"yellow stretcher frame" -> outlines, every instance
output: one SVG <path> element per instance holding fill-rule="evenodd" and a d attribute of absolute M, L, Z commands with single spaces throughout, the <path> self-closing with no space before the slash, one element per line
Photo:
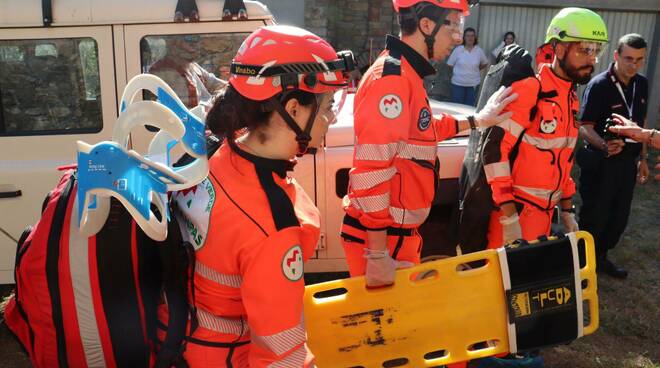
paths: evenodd
<path fill-rule="evenodd" d="M 317 367 L 381 367 L 385 366 L 432 367 L 510 352 L 507 304 L 497 249 L 478 252 L 421 264 L 415 267 L 397 271 L 395 286 L 367 290 L 363 276 L 306 286 L 304 300 L 304 310 L 309 349 L 315 354 Z M 576 295 L 576 301 L 580 306 L 588 304 L 588 324 L 583 326 L 578 336 L 592 334 L 599 326 L 594 240 L 588 232 L 567 233 L 573 244 L 574 258 L 578 259 L 576 252 L 578 241 L 583 240 L 585 245 L 586 264 L 576 274 Z M 485 265 L 477 268 L 461 270 L 466 263 L 485 260 Z M 320 296 L 343 289 L 347 290 L 344 294 L 327 297 Z M 428 295 L 452 296 L 434 298 Z M 578 320 L 584 320 L 580 311 Z"/>

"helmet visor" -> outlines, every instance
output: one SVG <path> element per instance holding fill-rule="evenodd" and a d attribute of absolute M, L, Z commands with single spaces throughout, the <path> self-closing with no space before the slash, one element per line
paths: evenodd
<path fill-rule="evenodd" d="M 589 42 L 583 41 L 581 42 L 573 42 L 573 49 L 576 55 L 576 56 L 586 58 L 594 57 L 598 63 L 603 53 L 605 48 L 605 44 L 600 42 Z"/>
<path fill-rule="evenodd" d="M 333 99 L 334 98 L 331 110 L 334 114 L 336 116 L 340 115 L 339 114 L 343 109 L 346 104 L 346 100 L 347 98 L 348 92 L 347 88 L 343 88 L 338 90 L 334 93 Z"/>
<path fill-rule="evenodd" d="M 443 26 L 447 28 L 447 29 L 451 34 L 452 38 L 456 41 L 462 41 L 464 31 L 465 27 L 465 18 L 463 14 L 457 13 L 450 13 L 447 17 L 443 22 Z"/>

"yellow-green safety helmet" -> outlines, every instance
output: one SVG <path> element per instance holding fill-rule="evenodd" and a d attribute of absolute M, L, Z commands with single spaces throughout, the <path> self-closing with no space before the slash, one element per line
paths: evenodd
<path fill-rule="evenodd" d="M 546 33 L 545 44 L 555 39 L 564 42 L 578 42 L 582 41 L 608 43 L 608 34 L 606 25 L 601 16 L 591 10 L 585 8 L 569 7 L 561 10 L 551 21 Z"/>

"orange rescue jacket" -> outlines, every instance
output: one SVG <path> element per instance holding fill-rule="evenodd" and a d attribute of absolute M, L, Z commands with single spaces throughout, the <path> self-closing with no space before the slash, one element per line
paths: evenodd
<path fill-rule="evenodd" d="M 422 224 L 428 216 L 437 185 L 437 143 L 457 134 L 458 122 L 448 114 L 437 118 L 433 116 L 423 83 L 423 77 L 436 73 L 426 59 L 396 37 L 387 35 L 387 47 L 361 79 L 354 102 L 354 126 L 356 138 L 353 160 L 353 167 L 349 175 L 349 189 L 344 201 L 344 207 L 348 216 L 358 219 L 363 226 L 373 230 L 394 227 L 414 228 Z"/>
<path fill-rule="evenodd" d="M 578 112 L 579 104 L 572 82 L 560 78 L 552 70 L 550 64 L 542 64 L 536 78 L 529 78 L 516 82 L 512 86 L 515 92 L 519 94 L 518 99 L 505 108 L 514 113 L 513 117 L 493 128 L 483 148 L 484 171 L 493 193 L 493 200 L 497 206 L 514 200 L 526 202 L 545 210 L 551 210 L 559 200 L 571 198 L 575 192 L 575 185 L 570 175 L 573 163 L 575 146 L 577 142 L 578 128 L 575 116 Z M 512 165 L 509 161 L 516 142 L 520 142 Z"/>
<path fill-rule="evenodd" d="M 305 360 L 311 358 L 305 347 L 306 335 L 302 319 L 304 286 L 303 273 L 303 262 L 313 254 L 320 234 L 320 219 L 318 209 L 295 180 L 287 176 L 286 172 L 291 166 L 291 162 L 260 158 L 225 143 L 209 161 L 210 173 L 208 179 L 193 190 L 178 193 L 174 196 L 186 217 L 193 218 L 184 225 L 196 248 L 194 274 L 194 292 L 191 302 L 196 311 L 198 325 L 191 338 L 206 341 L 229 343 L 251 341 L 248 360 L 250 367 L 265 367 L 276 361 L 278 366 L 302 367 Z M 185 211 L 197 207 L 196 213 Z"/>

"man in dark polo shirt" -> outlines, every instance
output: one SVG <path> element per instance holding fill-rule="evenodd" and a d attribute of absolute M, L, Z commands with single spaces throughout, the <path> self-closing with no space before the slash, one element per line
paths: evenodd
<path fill-rule="evenodd" d="M 645 77 L 637 73 L 644 64 L 647 44 L 639 34 L 628 34 L 621 38 L 614 53 L 614 63 L 604 72 L 594 77 L 588 84 L 584 93 L 580 120 L 582 124 L 580 128 L 580 136 L 585 140 L 585 147 L 577 153 L 577 161 L 581 169 L 579 189 L 583 202 L 580 212 L 579 228 L 588 231 L 594 236 L 597 253 L 597 270 L 614 277 L 624 279 L 628 272 L 623 268 L 616 265 L 607 258 L 607 252 L 617 244 L 627 224 L 636 180 L 642 183 L 648 181 L 649 171 L 645 158 L 647 149 L 643 145 L 622 137 L 611 137 L 605 134 L 606 120 L 616 113 L 628 118 L 643 127 L 647 113 L 648 83 Z"/>

